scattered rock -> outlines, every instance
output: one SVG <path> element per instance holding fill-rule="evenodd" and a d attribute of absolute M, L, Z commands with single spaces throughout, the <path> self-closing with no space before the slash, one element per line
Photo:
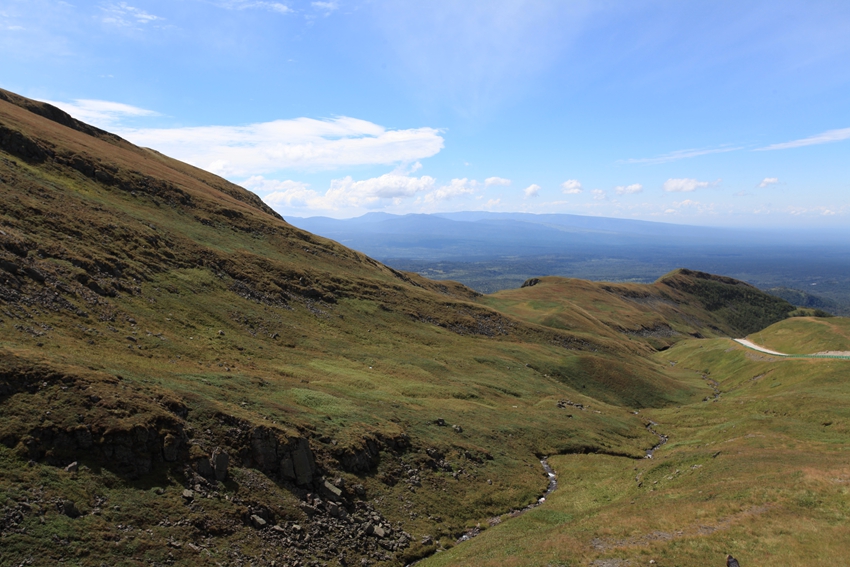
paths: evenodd
<path fill-rule="evenodd" d="M 257 529 L 261 529 L 265 528 L 267 524 L 266 520 L 255 514 L 250 517 L 251 524 Z"/>
<path fill-rule="evenodd" d="M 64 470 L 67 472 L 74 473 L 78 471 L 79 467 L 78 463 L 75 461 L 70 464 L 66 466 Z"/>
<path fill-rule="evenodd" d="M 325 480 L 322 485 L 322 491 L 326 498 L 335 502 L 339 502 L 342 498 L 342 491 L 331 483 L 329 481 Z"/>
<path fill-rule="evenodd" d="M 367 526 L 366 532 L 370 535 L 373 535 L 378 538 L 382 538 L 386 536 L 386 531 L 382 527 L 378 525 L 374 525 L 370 523 Z"/>
<path fill-rule="evenodd" d="M 463 431 L 463 428 L 459 425 L 453 425 L 452 428 L 455 432 L 460 433 L 464 432 Z"/>
<path fill-rule="evenodd" d="M 193 491 L 188 489 L 184 489 L 182 493 L 182 497 L 187 500 L 192 500 L 194 499 L 194 495 Z"/>
<path fill-rule="evenodd" d="M 59 505 L 60 512 L 66 516 L 73 519 L 79 517 L 81 513 L 73 501 L 69 500 L 63 500 Z"/>

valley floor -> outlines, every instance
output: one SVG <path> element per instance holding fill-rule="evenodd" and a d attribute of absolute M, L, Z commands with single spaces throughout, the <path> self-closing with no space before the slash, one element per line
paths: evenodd
<path fill-rule="evenodd" d="M 639 412 L 644 419 L 658 422 L 657 429 L 671 440 L 647 460 L 596 454 L 575 454 L 550 457 L 560 487 L 540 508 L 486 530 L 480 537 L 429 559 L 422 565 L 541 566 L 593 565 L 599 567 L 618 567 L 644 565 L 724 565 L 727 552 L 739 559 L 741 565 L 831 566 L 850 549 L 850 449 L 845 442 L 850 425 L 850 363 L 844 360 L 780 358 L 747 351 L 726 339 L 685 341 L 658 355 L 674 372 L 688 372 L 702 380 L 717 383 L 718 395 L 697 403 Z"/>

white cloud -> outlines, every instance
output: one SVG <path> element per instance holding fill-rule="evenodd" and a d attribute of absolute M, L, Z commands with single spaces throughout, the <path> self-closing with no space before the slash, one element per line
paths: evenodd
<path fill-rule="evenodd" d="M 323 12 L 326 16 L 337 10 L 340 7 L 336 1 L 315 1 L 310 4 L 316 9 Z"/>
<path fill-rule="evenodd" d="M 720 147 L 722 148 L 704 149 L 688 149 L 675 151 L 652 158 L 632 158 L 624 160 L 620 160 L 621 163 L 638 164 L 659 164 L 707 155 L 721 153 L 731 152 L 743 149 L 743 147 Z"/>
<path fill-rule="evenodd" d="M 281 14 L 285 14 L 294 13 L 294 10 L 287 5 L 279 2 L 267 1 L 241 0 L 226 0 L 216 3 L 222 8 L 234 10 L 257 9 L 262 9 Z"/>
<path fill-rule="evenodd" d="M 104 13 L 101 19 L 103 23 L 120 27 L 134 27 L 149 24 L 156 21 L 164 20 L 164 18 L 151 14 L 140 9 L 129 5 L 125 2 L 116 3 L 112 3 L 100 8 Z"/>
<path fill-rule="evenodd" d="M 492 209 L 500 205 L 501 203 L 501 199 L 490 199 L 484 204 L 484 208 L 488 209 Z"/>
<path fill-rule="evenodd" d="M 788 142 L 770 145 L 754 151 L 765 151 L 787 149 L 836 142 L 850 139 L 850 128 L 830 130 L 817 135 Z"/>
<path fill-rule="evenodd" d="M 443 148 L 443 140 L 439 130 L 426 127 L 401 130 L 391 130 L 367 121 L 346 117 L 323 120 L 300 118 L 252 124 L 245 126 L 210 126 L 156 129 L 119 129 L 115 132 L 138 145 L 151 147 L 171 156 L 223 176 L 236 176 L 267 173 L 287 169 L 318 170 L 357 165 L 381 165 L 412 162 L 435 155 Z"/>
<path fill-rule="evenodd" d="M 513 182 L 509 179 L 497 177 L 490 177 L 484 180 L 485 186 L 489 187 L 494 185 L 501 186 L 508 186 Z"/>
<path fill-rule="evenodd" d="M 210 126 L 175 128 L 133 128 L 121 127 L 128 119 L 161 116 L 157 112 L 122 103 L 88 99 L 78 99 L 72 102 L 47 101 L 83 121 L 115 132 L 136 144 L 154 148 L 166 154 L 219 174 L 234 176 L 266 173 L 287 168 L 316 169 L 330 169 L 342 166 L 412 163 L 411 172 L 422 167 L 416 160 L 436 155 L 443 147 L 443 140 L 439 130 L 431 128 L 391 130 L 367 121 L 346 117 L 324 120 L 300 118 L 237 126 Z"/>
<path fill-rule="evenodd" d="M 689 200 L 691 199 L 687 199 L 682 201 L 674 203 L 673 207 L 674 206 L 678 208 L 684 207 L 688 207 L 701 206 L 701 203 L 697 201 Z"/>
<path fill-rule="evenodd" d="M 111 128 L 120 123 L 122 119 L 131 118 L 160 116 L 157 112 L 121 103 L 90 99 L 76 99 L 73 103 L 69 103 L 46 100 L 44 101 L 63 110 L 81 121 L 103 128 Z"/>
<path fill-rule="evenodd" d="M 400 199 L 413 196 L 421 192 L 431 189 L 437 181 L 430 176 L 412 177 L 402 173 L 393 172 L 374 178 L 358 181 L 354 181 L 351 176 L 331 181 L 331 186 L 325 196 L 329 203 L 331 208 L 336 208 L 348 206 L 357 207 L 370 206 L 381 200 L 390 200 L 397 203 Z"/>
<path fill-rule="evenodd" d="M 774 177 L 773 178 L 769 177 L 766 177 L 759 183 L 758 188 L 765 188 L 771 185 L 779 183 L 779 179 Z"/>
<path fill-rule="evenodd" d="M 541 188 L 538 184 L 533 184 L 528 187 L 524 189 L 525 198 L 537 197 Z"/>
<path fill-rule="evenodd" d="M 263 200 L 272 207 L 305 207 L 319 199 L 319 195 L 314 191 L 308 188 L 308 184 L 301 182 L 289 180 L 282 181 L 268 180 L 261 176 L 253 176 L 242 182 L 242 186 L 262 196 Z"/>
<path fill-rule="evenodd" d="M 606 195 L 605 191 L 598 189 L 594 189 L 590 192 L 595 200 L 605 200 L 607 196 Z"/>
<path fill-rule="evenodd" d="M 461 179 L 454 179 L 447 185 L 442 186 L 425 196 L 425 201 L 431 203 L 448 200 L 463 195 L 472 194 L 480 184 L 475 180 L 468 180 L 466 177 Z"/>
<path fill-rule="evenodd" d="M 699 188 L 704 188 L 718 184 L 720 180 L 714 182 L 700 181 L 690 178 L 670 178 L 662 185 L 665 192 L 692 192 Z"/>
<path fill-rule="evenodd" d="M 619 195 L 634 194 L 639 193 L 643 191 L 643 186 L 638 183 L 634 184 L 631 184 L 627 186 L 619 186 L 615 187 L 615 192 Z"/>
<path fill-rule="evenodd" d="M 582 185 L 578 180 L 572 179 L 573 180 L 568 180 L 561 184 L 562 189 L 563 193 L 568 194 L 578 194 L 582 192 Z"/>
<path fill-rule="evenodd" d="M 323 194 L 309 188 L 308 184 L 290 180 L 283 181 L 269 180 L 261 176 L 253 176 L 242 182 L 243 186 L 259 194 L 268 205 L 275 207 L 295 207 L 319 210 L 333 211 L 343 209 L 371 208 L 377 205 L 400 204 L 402 200 L 433 189 L 437 181 L 430 176 L 414 177 L 397 171 L 374 178 L 356 181 L 350 176 L 332 180 L 329 189 Z"/>
<path fill-rule="evenodd" d="M 302 208 L 313 212 L 384 208 L 390 206 L 397 207 L 413 203 L 433 205 L 461 196 L 473 194 L 482 185 L 477 181 L 464 178 L 451 180 L 447 185 L 438 185 L 435 178 L 428 176 L 414 177 L 401 169 L 378 177 L 355 181 L 351 176 L 332 180 L 328 189 L 323 193 L 310 188 L 306 183 L 290 180 L 280 181 L 268 179 L 258 175 L 252 176 L 241 182 L 242 186 L 259 194 L 266 203 L 275 208 Z M 499 200 L 489 202 L 499 204 Z"/>

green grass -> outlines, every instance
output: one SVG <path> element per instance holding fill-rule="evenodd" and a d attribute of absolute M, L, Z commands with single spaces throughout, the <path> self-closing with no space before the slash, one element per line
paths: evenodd
<path fill-rule="evenodd" d="M 558 473 L 560 487 L 541 508 L 487 530 L 471 541 L 427 560 L 423 565 L 583 565 L 603 559 L 629 560 L 632 564 L 689 565 L 721 564 L 727 552 L 734 554 L 744 564 L 833 565 L 850 540 L 844 525 L 850 517 L 850 472 L 845 441 L 850 423 L 850 386 L 846 383 L 847 363 L 842 361 L 781 359 L 757 356 L 722 339 L 683 342 L 658 356 L 677 365 L 671 368 L 716 380 L 721 393 L 719 400 L 693 403 L 674 408 L 641 411 L 641 415 L 658 422 L 657 430 L 670 436 L 669 443 L 656 452 L 654 459 L 635 460 L 603 455 L 566 455 L 549 460 Z"/>
<path fill-rule="evenodd" d="M 752 334 L 749 338 L 755 343 L 777 351 L 792 354 L 811 354 L 828 351 L 850 351 L 850 318 L 841 318 L 837 317 L 825 318 L 795 317 L 775 324 L 757 333 Z"/>
<path fill-rule="evenodd" d="M 271 546 L 245 520 L 262 505 L 279 521 L 311 522 L 297 504 L 317 485 L 300 488 L 262 474 L 255 442 L 270 431 L 278 440 L 307 439 L 323 475 L 365 490 L 357 499 L 412 535 L 413 544 L 381 562 L 398 565 L 432 550 L 420 542 L 426 534 L 447 548 L 465 530 L 535 501 L 548 484 L 538 458 L 549 454 L 563 481 L 547 505 L 487 530 L 479 538 L 428 560 L 438 564 L 517 565 L 583 564 L 601 558 L 659 559 L 659 564 L 710 564 L 726 549 L 749 560 L 771 554 L 777 564 L 794 565 L 808 552 L 820 561 L 846 547 L 846 492 L 845 442 L 849 420 L 844 361 L 778 360 L 745 350 L 721 337 L 743 328 L 739 319 L 772 320 L 786 307 L 745 286 L 713 276 L 677 272 L 652 285 L 600 284 L 550 277 L 533 287 L 481 297 L 453 282 L 435 282 L 389 269 L 352 250 L 295 229 L 270 213 L 253 195 L 205 172 L 130 145 L 87 136 L 0 101 L 2 123 L 53 149 L 42 162 L 4 151 L 0 163 L 2 294 L 0 303 L 0 500 L 5 514 L 24 509 L 21 530 L 4 523 L 0 564 L 18 564 L 31 556 L 34 564 L 235 564 L 235 548 L 254 563 L 292 562 L 283 552 L 334 564 L 337 556 L 318 557 L 316 547 Z M 138 456 L 147 450 L 145 438 L 185 433 L 187 451 L 174 464 L 154 460 L 151 470 L 136 475 L 105 453 L 109 439 L 132 439 L 116 446 Z M 186 503 L 187 466 L 218 446 L 232 455 L 231 477 L 206 498 Z M 67 165 L 73 156 L 114 172 L 115 183 L 101 183 Z M 344 461 L 373 443 L 381 449 L 366 470 L 345 470 Z M 658 439 L 644 427 L 649 418 L 671 439 L 652 461 L 640 458 Z M 808 320 L 798 319 L 810 344 L 835 344 Z M 72 498 L 87 514 L 73 521 L 58 512 L 57 503 Z M 104 454 L 67 441 L 88 430 Z M 432 470 L 437 452 L 452 468 Z M 712 397 L 711 379 L 722 392 L 719 402 L 701 400 Z M 75 459 L 83 465 L 77 474 L 62 469 Z M 191 542 L 203 542 L 209 554 L 191 551 Z M 420 484 L 406 482 L 414 469 Z"/>

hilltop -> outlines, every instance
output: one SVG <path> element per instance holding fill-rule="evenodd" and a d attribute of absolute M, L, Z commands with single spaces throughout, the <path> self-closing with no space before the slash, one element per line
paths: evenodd
<path fill-rule="evenodd" d="M 546 277 L 515 290 L 486 297 L 460 284 L 394 270 L 357 251 L 293 227 L 251 193 L 216 176 L 77 121 L 54 107 L 0 90 L 0 398 L 0 448 L 3 560 L 89 564 L 267 564 L 299 561 L 302 565 L 401 564 L 450 547 L 469 528 L 536 501 L 549 482 L 538 461 L 545 455 L 605 455 L 637 463 L 657 441 L 640 411 L 697 403 L 713 392 L 701 375 L 674 370 L 661 355 L 691 338 L 747 335 L 784 318 L 794 307 L 739 281 L 685 269 L 669 274 L 654 284 L 606 284 Z"/>

